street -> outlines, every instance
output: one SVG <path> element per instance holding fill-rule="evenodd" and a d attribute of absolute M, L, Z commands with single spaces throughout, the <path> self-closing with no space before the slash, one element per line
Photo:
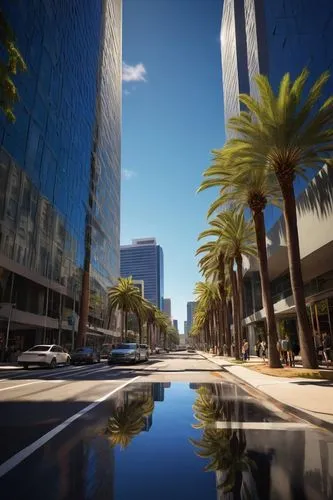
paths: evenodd
<path fill-rule="evenodd" d="M 72 499 L 128 499 L 133 497 L 151 499 L 178 499 L 227 498 L 226 496 L 216 497 L 216 486 L 228 478 L 220 466 L 209 472 L 202 472 L 206 462 L 196 454 L 198 448 L 208 446 L 198 438 L 209 438 L 209 429 L 213 428 L 219 439 L 230 433 L 230 440 L 243 456 L 242 480 L 235 479 L 234 498 L 238 498 L 236 489 L 248 488 L 252 493 L 251 498 L 333 498 L 333 479 L 329 474 L 333 457 L 333 436 L 282 411 L 253 394 L 201 355 L 184 352 L 156 355 L 148 363 L 126 366 L 108 366 L 106 362 L 94 365 L 60 367 L 56 369 L 0 370 L 0 419 L 1 431 L 0 464 L 0 496 L 6 500 L 25 498 Z M 142 409 L 142 414 L 133 421 L 135 411 L 151 400 L 151 410 Z M 112 432 L 107 431 L 110 416 L 117 418 L 117 434 L 113 423 Z M 202 429 L 209 425 L 203 434 L 192 425 L 199 422 Z"/>

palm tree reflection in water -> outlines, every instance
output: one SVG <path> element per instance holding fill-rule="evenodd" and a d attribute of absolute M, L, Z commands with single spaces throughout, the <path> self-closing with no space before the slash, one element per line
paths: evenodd
<path fill-rule="evenodd" d="M 132 439 L 141 433 L 145 429 L 147 419 L 152 415 L 154 408 L 154 400 L 149 396 L 142 397 L 144 398 L 128 402 L 123 402 L 120 406 L 116 408 L 113 414 L 109 419 L 105 434 L 108 438 L 110 443 L 113 447 L 119 445 L 121 449 L 125 449 L 131 443 Z"/>
<path fill-rule="evenodd" d="M 218 477 L 222 477 L 222 481 L 218 484 L 217 489 L 222 490 L 223 498 L 248 499 L 254 500 L 258 498 L 253 478 L 251 473 L 257 468 L 255 462 L 249 458 L 246 452 L 246 439 L 244 429 L 233 430 L 231 427 L 226 429 L 218 429 L 214 428 L 216 421 L 227 421 L 231 423 L 234 420 L 244 421 L 241 416 L 243 404 L 228 400 L 223 401 L 220 397 L 204 386 L 197 390 L 198 396 L 193 406 L 194 415 L 198 423 L 193 425 L 193 427 L 203 429 L 203 434 L 200 440 L 190 439 L 191 443 L 198 449 L 197 454 L 200 458 L 210 459 L 209 463 L 204 468 L 205 471 L 215 471 Z M 235 419 L 235 415 L 236 405 L 238 405 L 239 417 Z M 246 474 L 247 480 L 244 479 Z"/>

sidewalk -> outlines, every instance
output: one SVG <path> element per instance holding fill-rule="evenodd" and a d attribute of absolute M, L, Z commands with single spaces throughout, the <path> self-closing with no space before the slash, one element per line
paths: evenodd
<path fill-rule="evenodd" d="M 333 432 L 333 381 L 327 380 L 313 380 L 305 378 L 293 378 L 275 377 L 257 372 L 241 365 L 235 365 L 229 362 L 227 358 L 213 355 L 199 351 L 197 352 L 210 361 L 218 365 L 250 386 L 255 388 L 284 406 L 286 410 L 290 411 L 300 417 L 308 420 L 316 425 L 323 426 Z"/>

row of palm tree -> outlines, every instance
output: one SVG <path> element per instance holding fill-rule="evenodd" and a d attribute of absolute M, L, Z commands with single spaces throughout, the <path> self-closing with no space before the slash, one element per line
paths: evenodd
<path fill-rule="evenodd" d="M 170 343 L 177 343 L 177 337 L 175 329 L 172 327 L 171 322 L 168 316 L 149 301 L 142 297 L 140 291 L 133 282 L 132 277 L 119 278 L 117 285 L 108 290 L 110 311 L 121 310 L 122 318 L 122 339 L 126 339 L 128 334 L 128 329 L 129 315 L 134 314 L 137 320 L 139 337 L 139 342 L 142 343 L 143 339 L 144 324 L 146 331 L 146 341 L 151 346 L 155 330 L 159 339 L 162 335 L 165 348 Z"/>
<path fill-rule="evenodd" d="M 306 308 L 300 256 L 294 183 L 297 176 L 305 176 L 307 168 L 333 164 L 330 158 L 333 147 L 333 95 L 320 104 L 322 91 L 329 78 L 328 72 L 323 73 L 315 82 L 306 95 L 305 89 L 310 75 L 306 69 L 292 82 L 288 73 L 281 80 L 279 90 L 275 93 L 266 76 L 258 75 L 255 79 L 258 90 L 258 99 L 246 94 L 240 94 L 240 101 L 247 110 L 230 119 L 228 126 L 235 136 L 227 141 L 222 149 L 213 151 L 213 163 L 204 173 L 205 178 L 198 191 L 213 187 L 219 187 L 219 194 L 208 210 L 209 229 L 200 234 L 199 239 L 209 236 L 215 237 L 214 241 L 201 245 L 196 254 L 204 254 L 198 264 L 205 279 L 219 284 L 220 316 L 225 317 L 228 286 L 231 294 L 235 350 L 235 356 L 238 357 L 243 327 L 243 256 L 258 256 L 262 299 L 265 311 L 269 351 L 269 363 L 271 367 L 280 367 L 280 362 L 276 347 L 277 339 L 277 330 L 269 279 L 264 211 L 268 203 L 282 208 L 285 223 L 291 285 L 294 298 L 303 366 L 316 369 L 317 363 L 312 334 Z M 202 305 L 200 294 L 193 334 L 202 333 L 202 327 L 205 323 L 203 316 L 211 314 Z M 214 328 L 219 327 L 218 336 L 229 340 L 226 323 L 215 321 Z M 248 212 L 252 215 L 249 219 L 243 215 Z M 211 218 L 218 210 L 218 216 Z"/>

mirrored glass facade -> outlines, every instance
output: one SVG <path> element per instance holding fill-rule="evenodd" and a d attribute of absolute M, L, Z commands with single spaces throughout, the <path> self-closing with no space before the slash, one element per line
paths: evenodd
<path fill-rule="evenodd" d="M 144 297 L 163 311 L 164 281 L 164 269 L 163 252 L 162 247 L 155 243 L 149 244 L 136 243 L 121 247 L 121 267 L 120 271 L 122 277 L 127 277 L 131 276 L 135 280 L 144 280 Z"/>
<path fill-rule="evenodd" d="M 16 121 L 13 125 L 0 116 L 0 261 L 1 277 L 6 275 L 6 270 L 14 271 L 16 276 L 29 276 L 30 282 L 39 284 L 41 297 L 37 314 L 48 315 L 50 290 L 62 297 L 57 315 L 63 318 L 66 299 L 76 297 L 78 307 L 85 247 L 84 240 L 89 202 L 91 163 L 95 158 L 96 172 L 93 188 L 91 282 L 92 293 L 91 310 L 100 320 L 98 325 L 103 326 L 102 305 L 106 299 L 106 287 L 111 285 L 119 274 L 120 145 L 121 94 L 121 0 L 32 0 L 18 0 L 2 6 L 7 19 L 14 31 L 18 45 L 29 70 L 15 77 L 20 99 L 14 110 Z M 1 282 L 1 302 L 14 302 L 17 295 L 16 283 L 9 298 L 7 282 Z M 25 312 L 36 313 L 26 304 L 21 306 Z M 68 301 L 68 310 L 73 307 Z"/>

